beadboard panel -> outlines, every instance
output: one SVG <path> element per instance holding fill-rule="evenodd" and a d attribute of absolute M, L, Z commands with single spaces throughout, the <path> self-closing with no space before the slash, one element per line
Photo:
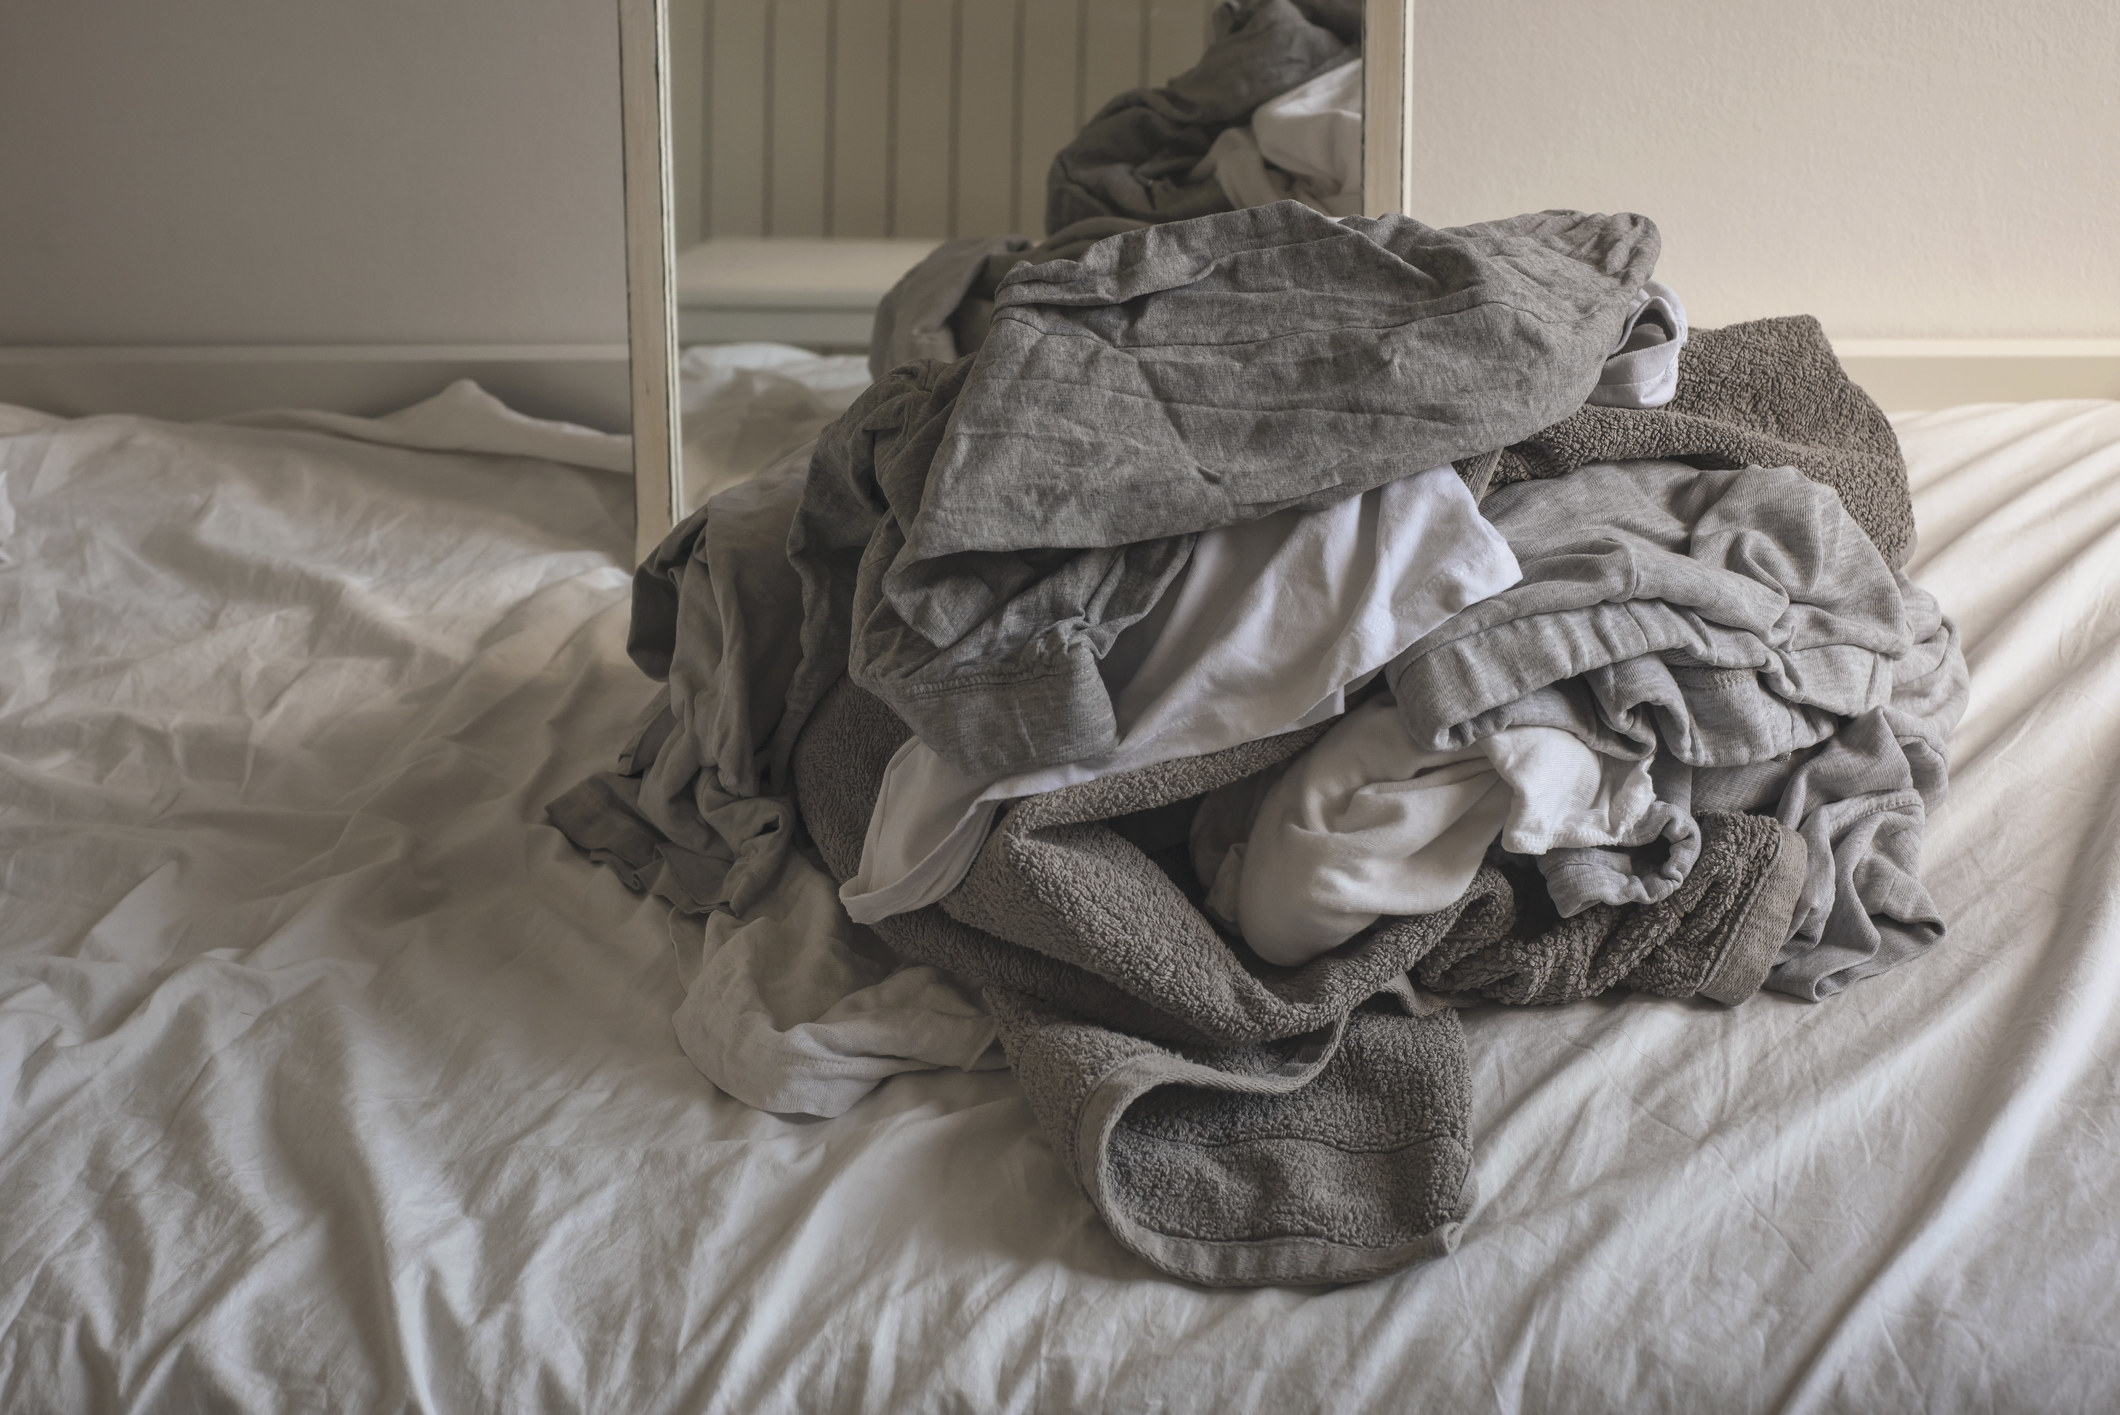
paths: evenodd
<path fill-rule="evenodd" d="M 1045 178 L 1053 155 L 1096 110 L 1118 93 L 1163 80 L 1195 63 L 1204 44 L 1214 0 L 672 0 L 676 182 L 680 236 L 926 237 L 1042 231 Z"/>

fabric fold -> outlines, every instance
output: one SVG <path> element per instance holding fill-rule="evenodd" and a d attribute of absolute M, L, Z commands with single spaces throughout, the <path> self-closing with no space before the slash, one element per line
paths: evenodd
<path fill-rule="evenodd" d="M 1334 1282 L 1368 1278 L 1452 1246 L 1467 1207 L 1469 1111 L 1461 1033 L 1438 993 L 1557 1004 L 1622 986 L 1737 1003 L 1752 993 L 1788 931 L 1803 842 L 1769 817 L 1706 817 L 1713 848 L 1692 889 L 1644 910 L 1604 909 L 1564 923 L 1555 919 L 1535 872 L 1482 866 L 1461 896 L 1428 916 L 1392 918 L 1297 968 L 1276 967 L 1216 930 L 1200 911 L 1183 839 L 1152 857 L 1133 841 L 1160 837 L 1142 823 L 1284 763 L 1322 735 L 1314 728 L 1051 791 L 1008 806 L 963 883 L 938 904 L 878 921 L 875 932 L 902 958 L 943 967 L 981 986 L 1042 1130 L 1119 1240 L 1159 1269 L 1201 1283 Z M 881 701 L 843 680 L 812 715 L 793 756 L 798 800 L 823 862 L 841 879 L 853 873 L 887 762 L 911 732 Z"/>

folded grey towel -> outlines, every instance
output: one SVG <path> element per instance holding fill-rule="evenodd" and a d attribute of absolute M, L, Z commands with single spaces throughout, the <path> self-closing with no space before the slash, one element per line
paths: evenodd
<path fill-rule="evenodd" d="M 1160 865 L 1131 840 L 1137 823 L 1285 760 L 1323 732 L 1317 727 L 1029 798 L 1007 809 L 963 884 L 940 904 L 878 922 L 876 932 L 902 957 L 952 970 L 981 986 L 1042 1131 L 1121 1243 L 1167 1273 L 1209 1284 L 1324 1283 L 1370 1278 L 1451 1247 L 1468 1207 L 1470 1094 L 1461 1032 L 1436 987 L 1474 999 L 1557 1004 L 1621 986 L 1736 1003 L 1756 991 L 1786 934 L 1804 874 L 1803 840 L 1765 816 L 1702 816 L 1703 856 L 1686 886 L 1658 905 L 1556 920 L 1535 872 L 1484 867 L 1461 900 L 1433 916 L 1392 919 L 1300 969 L 1274 968 L 1216 930 L 1199 909 L 1181 843 Z M 911 731 L 880 701 L 843 679 L 818 707 L 794 748 L 793 773 L 800 812 L 826 868 L 842 881 L 854 872 L 887 760 Z"/>
<path fill-rule="evenodd" d="M 1651 459 L 1679 460 L 1704 469 L 1789 466 L 1831 488 L 1892 569 L 1903 567 L 1914 546 L 1915 531 L 1904 458 L 1889 421 L 1869 396 L 1848 378 L 1816 318 L 1792 315 L 1693 332 L 1680 354 L 1677 393 L 1664 407 L 1644 410 L 1588 406 L 1504 450 L 1483 486 L 1470 463 L 1459 463 L 1477 494 L 1514 481 L 1560 476 L 1590 463 Z"/>

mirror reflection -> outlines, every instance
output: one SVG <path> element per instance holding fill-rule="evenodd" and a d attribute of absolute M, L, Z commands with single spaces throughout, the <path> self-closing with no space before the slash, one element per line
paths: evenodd
<path fill-rule="evenodd" d="M 686 510 L 812 436 L 882 370 L 912 357 L 954 358 L 979 346 L 999 280 L 1019 262 L 1077 255 L 1099 238 L 1134 227 L 1293 198 L 1335 217 L 1361 211 L 1360 0 L 673 0 L 670 10 L 675 228 Z"/>

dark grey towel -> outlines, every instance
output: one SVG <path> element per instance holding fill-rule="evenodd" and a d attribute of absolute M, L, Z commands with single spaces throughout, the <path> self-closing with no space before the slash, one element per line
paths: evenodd
<path fill-rule="evenodd" d="M 1904 458 L 1888 419 L 1864 391 L 1848 378 L 1816 318 L 1792 315 L 1693 332 L 1680 356 L 1676 397 L 1661 409 L 1638 410 L 1588 406 L 1506 449 L 1491 472 L 1491 485 L 1563 475 L 1591 462 L 1669 458 L 1707 469 L 1791 466 L 1832 489 L 1892 568 L 1903 567 L 1915 544 L 1915 530 Z M 1488 489 L 1475 481 L 1475 495 Z"/>
<path fill-rule="evenodd" d="M 961 887 L 937 905 L 878 922 L 876 932 L 901 956 L 950 969 L 982 986 L 1001 1023 L 1003 1043 L 1047 1139 L 1122 1243 L 1165 1272 L 1208 1284 L 1323 1283 L 1372 1277 L 1451 1247 L 1468 1206 L 1470 1092 L 1460 1030 L 1433 987 L 1510 1002 L 1562 1003 L 1619 986 L 1736 1003 L 1756 990 L 1788 928 L 1805 867 L 1803 840 L 1764 816 L 1703 816 L 1703 857 L 1686 887 L 1659 905 L 1555 920 L 1535 872 L 1483 868 L 1464 897 L 1438 915 L 1390 920 L 1300 969 L 1269 966 L 1215 930 L 1195 904 L 1181 864 L 1170 874 L 1129 839 L 1129 823 L 1280 763 L 1322 732 L 1315 728 L 1032 797 L 1008 807 Z M 795 748 L 793 768 L 800 811 L 827 869 L 842 881 L 854 871 L 886 763 L 910 730 L 878 700 L 843 679 L 816 710 Z"/>

